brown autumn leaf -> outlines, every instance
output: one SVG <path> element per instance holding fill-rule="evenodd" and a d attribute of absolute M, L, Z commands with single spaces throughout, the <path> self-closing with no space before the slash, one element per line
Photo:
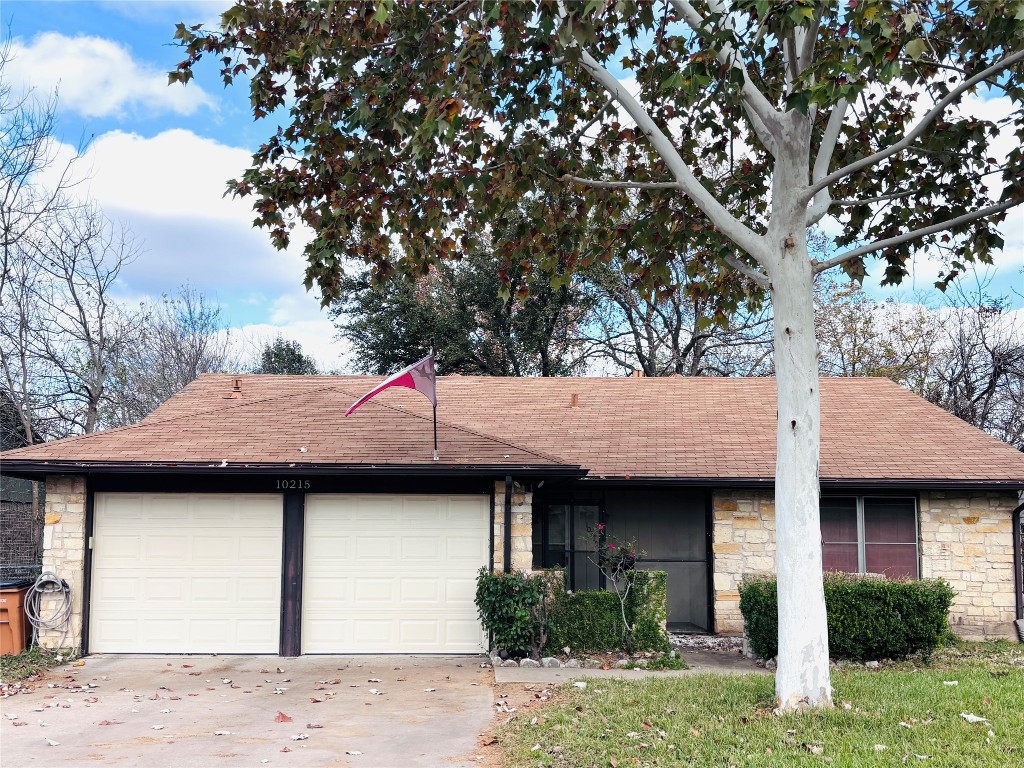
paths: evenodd
<path fill-rule="evenodd" d="M 285 746 L 279 751 L 284 752 L 290 752 L 291 750 L 289 747 Z"/>
<path fill-rule="evenodd" d="M 293 721 L 293 718 L 280 711 L 275 718 L 275 722 L 282 723 L 289 723 Z"/>
<path fill-rule="evenodd" d="M 114 720 L 114 721 L 104 719 L 96 724 L 102 726 L 109 726 L 114 725 L 123 724 L 123 721 L 118 721 Z"/>

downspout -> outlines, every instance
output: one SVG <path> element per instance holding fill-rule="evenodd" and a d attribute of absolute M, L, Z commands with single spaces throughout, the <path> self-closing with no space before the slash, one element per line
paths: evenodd
<path fill-rule="evenodd" d="M 1021 518 L 1024 511 L 1024 502 L 1014 509 L 1011 516 L 1014 566 L 1014 577 L 1016 612 L 1016 628 L 1019 640 L 1024 643 L 1024 563 L 1022 563 Z"/>
<path fill-rule="evenodd" d="M 506 475 L 505 480 L 504 513 L 504 535 L 503 539 L 504 553 L 504 571 L 509 574 L 512 569 L 511 564 L 512 542 L 511 528 L 512 526 L 512 496 L 513 488 L 511 475 Z"/>

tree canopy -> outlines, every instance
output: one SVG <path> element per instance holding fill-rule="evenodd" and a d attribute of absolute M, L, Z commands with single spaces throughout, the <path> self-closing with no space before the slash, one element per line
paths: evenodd
<path fill-rule="evenodd" d="M 259 360 L 252 372 L 259 374 L 315 375 L 319 373 L 315 360 L 303 352 L 302 346 L 298 341 L 288 340 L 278 337 L 272 342 L 265 343 L 261 351 Z"/>
<path fill-rule="evenodd" d="M 780 116 L 791 111 L 806 117 L 816 155 L 804 158 L 813 179 L 799 198 L 813 219 L 834 214 L 841 224 L 834 260 L 856 277 L 865 274 L 868 254 L 879 254 L 888 281 L 899 282 L 911 254 L 923 245 L 954 246 L 943 281 L 970 259 L 985 259 L 1002 244 L 997 221 L 1022 195 L 1021 48 L 1024 10 L 1018 0 L 918 3 L 871 0 L 832 3 L 798 0 L 555 2 L 269 2 L 246 0 L 225 11 L 220 31 L 179 25 L 176 35 L 188 55 L 170 79 L 186 82 L 201 57 L 218 58 L 225 84 L 248 76 L 255 118 L 288 114 L 253 156 L 253 166 L 229 188 L 254 198 L 256 221 L 283 248 L 296 221 L 311 227 L 306 282 L 329 300 L 339 295 L 346 258 L 355 258 L 383 277 L 393 270 L 422 274 L 429 263 L 466 252 L 475 233 L 522 204 L 531 214 L 495 238 L 508 270 L 524 263 L 553 267 L 552 254 L 569 249 L 569 266 L 605 258 L 618 249 L 633 250 L 633 272 L 663 286 L 672 284 L 664 258 L 684 244 L 709 261 L 750 262 L 717 232 L 732 217 L 730 237 L 747 253 L 767 230 Z M 1001 122 L 950 108 L 981 83 L 1014 106 Z M 663 154 L 662 141 L 686 162 L 690 196 L 680 195 L 681 183 Z M 1018 146 L 1006 157 L 992 157 L 988 144 L 1001 129 L 1014 133 Z M 657 131 L 626 114 L 629 100 L 648 113 Z M 578 242 L 580 224 L 596 223 L 586 243 Z M 783 53 L 799 38 L 803 45 L 790 64 Z M 935 102 L 935 113 L 921 114 L 920 94 Z M 699 190 L 713 179 L 722 186 L 717 196 Z M 727 272 L 711 294 L 726 298 Z M 644 215 L 623 220 L 622 212 L 635 205 Z"/>

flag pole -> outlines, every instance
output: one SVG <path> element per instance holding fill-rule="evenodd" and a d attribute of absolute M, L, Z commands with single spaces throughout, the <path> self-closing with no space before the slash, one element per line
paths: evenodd
<path fill-rule="evenodd" d="M 439 461 L 439 457 L 437 435 L 437 416 L 436 393 L 435 395 L 435 401 L 433 404 L 433 437 L 434 443 L 433 458 L 434 462 Z M 435 343 L 433 338 L 431 338 L 430 349 L 430 356 L 433 357 L 435 353 Z"/>
<path fill-rule="evenodd" d="M 433 457 L 434 461 L 439 461 L 437 434 L 437 407 L 435 403 L 433 407 L 433 430 L 434 446 Z"/>

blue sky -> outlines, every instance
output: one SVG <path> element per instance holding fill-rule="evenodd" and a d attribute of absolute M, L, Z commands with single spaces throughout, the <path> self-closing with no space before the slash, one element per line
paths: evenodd
<path fill-rule="evenodd" d="M 46 2 L 38 0 L 3 0 L 0 16 L 13 37 L 15 58 L 7 74 L 16 85 L 61 93 L 57 132 L 69 155 L 80 145 L 86 147 L 77 169 L 84 182 L 80 189 L 98 201 L 109 216 L 126 222 L 144 243 L 144 253 L 125 273 L 120 289 L 127 299 L 157 296 L 187 282 L 218 298 L 231 325 L 254 337 L 270 338 L 279 333 L 298 340 L 327 368 L 344 365 L 344 351 L 314 296 L 302 289 L 303 266 L 298 247 L 285 255 L 272 249 L 264 232 L 252 229 L 249 202 L 223 198 L 226 180 L 242 173 L 251 153 L 272 129 L 268 122 L 252 122 L 246 87 L 222 88 L 214 67 L 205 61 L 188 87 L 166 86 L 166 74 L 182 57 L 172 41 L 175 23 L 212 23 L 230 3 L 219 0 L 175 2 Z M 991 289 L 1000 293 L 1024 292 L 1024 213 L 1017 209 L 1003 228 L 1009 246 L 998 260 Z M 921 258 L 914 276 L 901 291 L 928 289 L 938 268 Z M 869 281 L 867 287 L 880 299 L 896 292 L 879 289 Z M 1024 307 L 1024 296 L 1015 295 L 1014 305 Z"/>

